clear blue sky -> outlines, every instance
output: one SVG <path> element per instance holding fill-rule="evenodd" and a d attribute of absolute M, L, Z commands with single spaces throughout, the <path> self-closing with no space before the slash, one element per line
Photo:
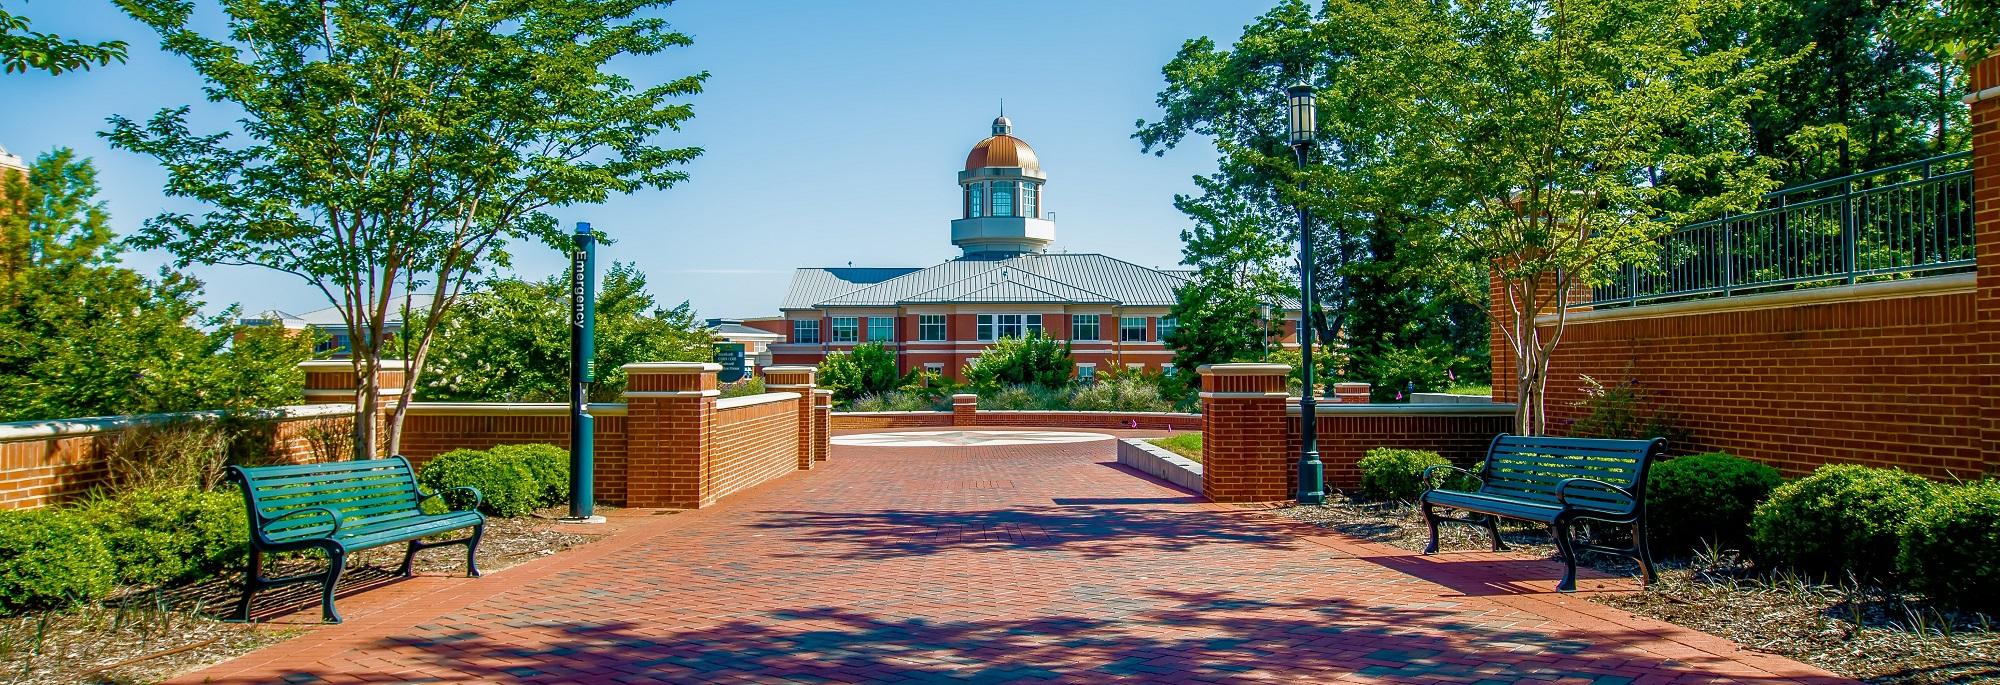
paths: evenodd
<path fill-rule="evenodd" d="M 633 262 L 649 275 L 653 291 L 666 303 L 690 300 L 704 317 L 774 315 L 792 268 L 802 266 L 925 266 L 956 256 L 947 230 L 960 205 L 954 179 L 970 146 L 985 136 L 1001 97 L 1018 135 L 1035 147 L 1049 176 L 1047 209 L 1056 213 L 1059 250 L 1105 253 L 1152 267 L 1176 264 L 1184 218 L 1170 204 L 1174 193 L 1194 190 L 1189 177 L 1213 170 L 1214 153 L 1205 141 L 1191 141 L 1162 158 L 1142 154 L 1130 136 L 1137 118 L 1155 119 L 1161 67 L 1188 37 L 1207 35 L 1226 45 L 1270 3 L 1266 0 L 1019 0 L 1007 3 L 684 0 L 664 12 L 676 28 L 694 36 L 695 46 L 615 65 L 644 85 L 703 69 L 712 73 L 690 126 L 664 142 L 706 148 L 682 186 L 554 212 L 565 223 L 588 220 L 617 239 L 599 258 Z M 147 159 L 111 149 L 96 135 L 112 113 L 142 119 L 162 107 L 193 104 L 198 122 L 219 129 L 230 125 L 230 112 L 201 100 L 199 81 L 181 59 L 157 51 L 157 37 L 102 0 L 35 0 L 9 10 L 28 14 L 37 30 L 93 40 L 119 38 L 133 44 L 129 63 L 59 76 L 0 74 L 0 145 L 28 159 L 55 146 L 70 146 L 95 159 L 115 228 L 125 234 L 162 209 L 195 209 L 160 193 L 163 174 Z M 235 302 L 252 312 L 275 308 L 297 313 L 328 306 L 322 296 L 292 276 L 253 268 L 198 268 L 212 309 Z M 517 246 L 516 271 L 530 278 L 563 269 L 563 257 L 540 246 Z M 148 273 L 167 261 L 166 255 L 138 254 L 126 262 Z"/>

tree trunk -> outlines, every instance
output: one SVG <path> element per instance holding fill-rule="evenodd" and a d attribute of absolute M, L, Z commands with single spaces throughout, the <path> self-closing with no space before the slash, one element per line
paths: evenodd
<path fill-rule="evenodd" d="M 365 353 L 356 359 L 355 365 L 357 377 L 355 405 L 356 409 L 352 434 L 353 440 L 353 459 L 358 460 L 372 459 L 376 453 L 377 435 L 375 417 L 379 411 L 379 352 Z"/>

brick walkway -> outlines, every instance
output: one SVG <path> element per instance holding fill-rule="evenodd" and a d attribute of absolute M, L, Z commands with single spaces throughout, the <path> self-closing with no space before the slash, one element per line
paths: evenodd
<path fill-rule="evenodd" d="M 426 577 L 355 595 L 341 604 L 350 620 L 179 679 L 175 682 L 759 682 L 970 681 L 1316 682 L 1563 683 L 1847 682 L 1782 658 L 1740 650 L 1726 641 L 1549 591 L 1558 569 L 1551 562 L 1471 551 L 1426 558 L 1383 545 L 1361 543 L 1257 512 L 1214 506 L 1111 464 L 1112 442 L 1028 447 L 886 448 L 837 447 L 826 465 L 731 497 L 715 508 L 663 517 L 633 510 L 609 540 L 476 579 Z M 1631 588 L 1632 580 L 1584 580 L 1585 589 Z"/>

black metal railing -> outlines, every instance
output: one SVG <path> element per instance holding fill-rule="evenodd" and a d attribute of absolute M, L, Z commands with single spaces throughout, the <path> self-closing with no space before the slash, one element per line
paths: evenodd
<path fill-rule="evenodd" d="M 1590 305 L 1599 308 L 1966 272 L 1975 268 L 1972 176 L 1968 151 L 1784 189 L 1765 196 L 1763 209 L 1685 226 L 1661 237 L 1657 263 L 1627 266 L 1611 283 L 1594 288 Z"/>

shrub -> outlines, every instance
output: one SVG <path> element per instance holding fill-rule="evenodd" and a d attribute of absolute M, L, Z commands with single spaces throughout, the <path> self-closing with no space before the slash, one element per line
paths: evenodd
<path fill-rule="evenodd" d="M 1135 375 L 1121 375 L 1077 389 L 1069 398 L 1068 408 L 1072 410 L 1085 411 L 1166 412 L 1173 410 L 1172 404 L 1163 398 L 1160 385 L 1154 380 Z"/>
<path fill-rule="evenodd" d="M 112 492 L 121 493 L 143 490 L 188 487 L 211 489 L 220 483 L 230 456 L 230 431 L 219 421 L 184 420 L 164 424 L 135 426 L 115 434 L 104 453 L 107 485 Z"/>
<path fill-rule="evenodd" d="M 1983 611 L 2000 611 L 2000 550 L 2000 481 L 1989 479 L 1943 489 L 1935 500 L 1922 507 L 1910 518 L 1901 537 L 1897 561 L 1898 569 L 1920 590 L 1936 599 Z"/>
<path fill-rule="evenodd" d="M 539 489 L 538 505 L 547 506 L 568 502 L 570 483 L 570 453 L 563 448 L 548 444 L 516 444 L 496 446 L 490 452 L 496 459 L 515 459 L 525 466 Z"/>
<path fill-rule="evenodd" d="M 858 344 L 849 352 L 835 353 L 826 357 L 818 367 L 817 378 L 819 385 L 832 390 L 834 402 L 846 404 L 861 396 L 886 392 L 901 387 L 905 379 L 899 372 L 895 353 L 878 341 Z"/>
<path fill-rule="evenodd" d="M 1675 552 L 1693 550 L 1705 540 L 1721 546 L 1740 546 L 1747 541 L 1752 512 L 1784 481 L 1777 470 L 1761 463 L 1719 452 L 1714 452 L 1670 459 L 1652 464 L 1646 494 L 1651 539 L 1661 550 Z"/>
<path fill-rule="evenodd" d="M 893 391 L 884 393 L 866 395 L 855 399 L 850 405 L 850 410 L 859 412 L 870 411 L 930 411 L 936 409 L 937 400 L 922 393 L 907 391 Z"/>
<path fill-rule="evenodd" d="M 1571 435 L 1578 437 L 1625 439 L 1666 438 L 1670 445 L 1687 443 L 1688 432 L 1679 425 L 1678 415 L 1664 408 L 1655 406 L 1649 393 L 1644 390 L 1635 378 L 1607 387 L 1590 376 L 1579 376 L 1585 385 L 1581 390 L 1585 398 L 1574 405 L 1585 409 L 1585 415 L 1571 426 Z"/>
<path fill-rule="evenodd" d="M 89 502 L 78 512 L 91 524 L 115 563 L 116 581 L 132 585 L 153 586 L 197 577 L 220 569 L 243 558 L 248 533 L 244 500 L 235 490 L 213 492 L 184 488 L 141 490 Z"/>
<path fill-rule="evenodd" d="M 71 510 L 46 508 L 34 510 L 0 511 L 0 613 L 12 614 L 30 610 L 63 608 L 78 602 L 97 599 L 109 593 L 114 583 L 113 558 L 88 521 Z"/>
<path fill-rule="evenodd" d="M 1068 393 L 1064 390 L 1027 385 L 1013 385 L 980 393 L 979 405 L 982 410 L 1018 411 L 1039 410 L 1062 410 L 1068 406 Z"/>
<path fill-rule="evenodd" d="M 1031 385 L 1047 388 L 1063 388 L 1069 383 L 1074 372 L 1070 344 L 1045 337 L 1038 332 L 1025 337 L 1003 337 L 985 350 L 965 367 L 964 374 L 969 384 L 982 390 L 1015 385 Z"/>
<path fill-rule="evenodd" d="M 1754 511 L 1751 534 L 1758 557 L 1810 573 L 1837 574 L 1851 572 L 1864 579 L 1880 578 L 1892 570 L 1898 549 L 1898 531 L 1903 522 L 1934 494 L 1935 485 L 1926 479 L 1897 470 L 1848 465 L 1828 465 L 1801 479 L 1777 487 L 1769 498 Z"/>
<path fill-rule="evenodd" d="M 482 511 L 495 516 L 513 517 L 526 515 L 535 509 L 543 492 L 527 465 L 521 459 L 497 458 L 489 451 L 458 449 L 438 455 L 425 465 L 418 479 L 426 487 L 444 494 L 447 503 L 454 509 L 466 507 L 471 503 L 470 495 L 460 492 L 444 492 L 450 488 L 468 486 L 478 489 L 483 497 Z"/>
<path fill-rule="evenodd" d="M 761 394 L 767 392 L 764 380 L 760 378 L 750 378 L 745 380 L 725 385 L 720 390 L 720 398 L 728 398 L 750 396 Z"/>
<path fill-rule="evenodd" d="M 1361 487 L 1365 496 L 1377 500 L 1406 500 L 1415 498 L 1421 491 L 1421 477 L 1423 469 L 1435 465 L 1449 465 L 1449 461 L 1436 452 L 1382 447 L 1369 450 L 1357 463 L 1361 473 Z"/>

